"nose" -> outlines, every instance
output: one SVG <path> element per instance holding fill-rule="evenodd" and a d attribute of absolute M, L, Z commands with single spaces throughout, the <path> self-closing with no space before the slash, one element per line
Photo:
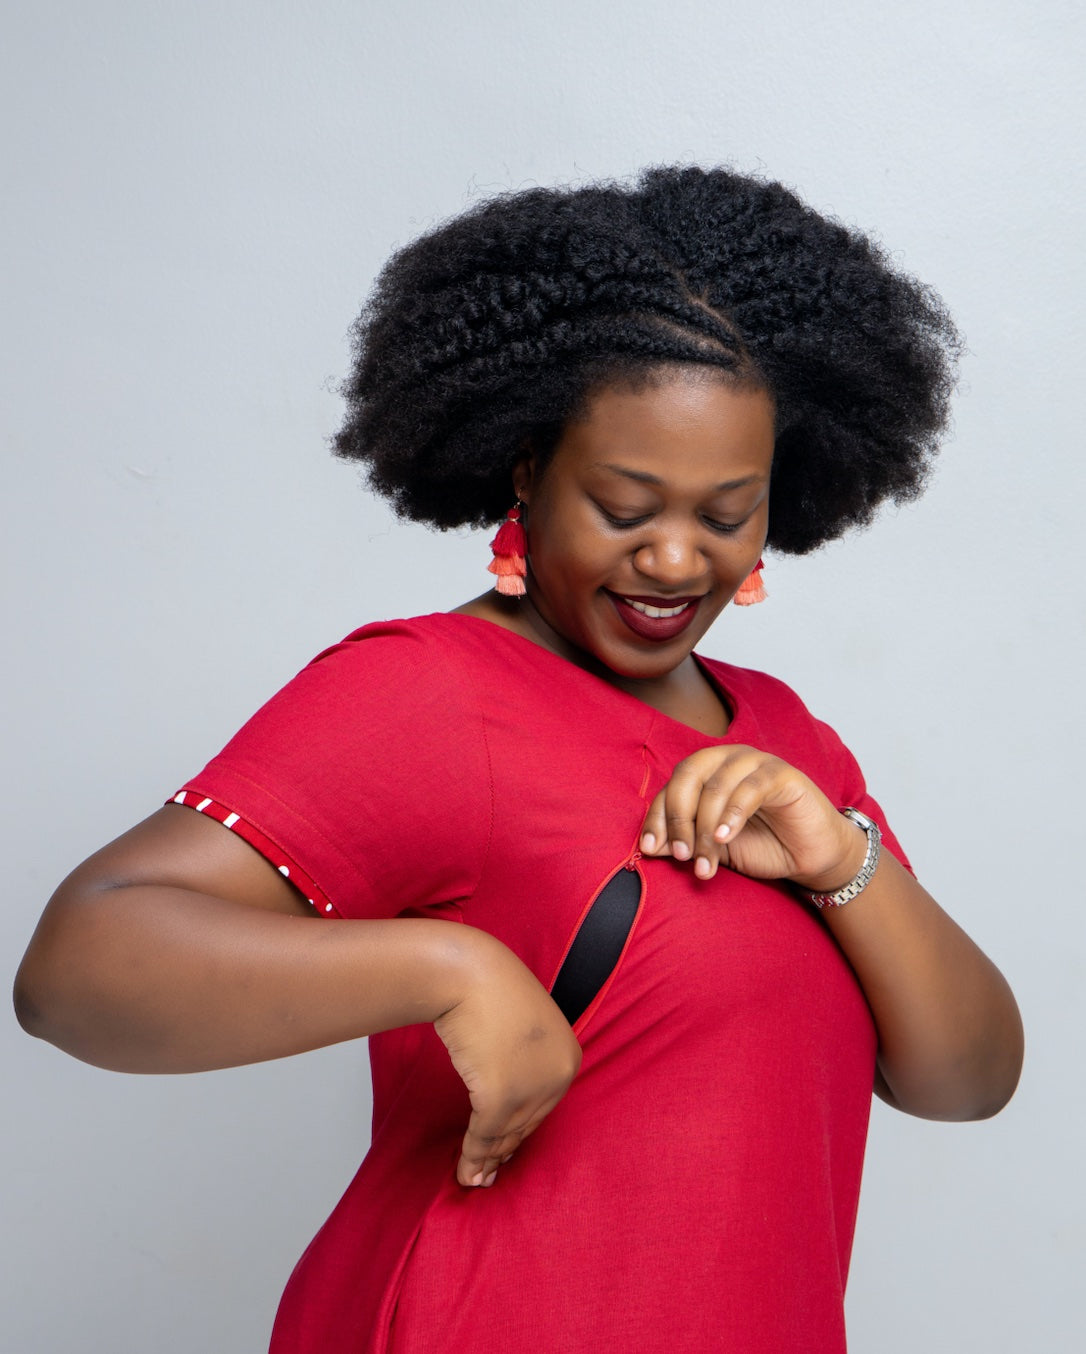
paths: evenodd
<path fill-rule="evenodd" d="M 701 579 L 705 572 L 705 560 L 698 543 L 696 530 L 687 530 L 679 526 L 665 527 L 661 524 L 658 530 L 639 542 L 634 554 L 634 565 L 638 572 L 662 587 L 676 591 Z"/>

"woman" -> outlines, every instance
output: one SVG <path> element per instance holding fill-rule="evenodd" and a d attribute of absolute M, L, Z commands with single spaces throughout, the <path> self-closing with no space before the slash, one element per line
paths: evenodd
<path fill-rule="evenodd" d="M 362 319 L 339 453 L 368 462 L 372 483 L 406 515 L 440 527 L 507 520 L 493 546 L 498 588 L 449 613 L 366 627 L 307 666 L 165 807 L 78 868 L 52 899 L 21 969 L 16 997 L 25 1027 L 92 1063 L 128 1071 L 187 1071 L 241 1064 L 373 1034 L 374 1142 L 356 1178 L 290 1279 L 272 1338 L 274 1352 L 329 1351 L 819 1351 L 844 1349 L 842 1307 L 871 1091 L 911 1114 L 958 1120 L 994 1114 L 1014 1092 L 1023 1049 L 1017 1008 L 1000 974 L 916 882 L 849 752 L 780 682 L 693 653 L 729 601 L 759 598 L 762 547 L 802 554 L 918 490 L 947 411 L 956 338 L 942 307 L 864 238 L 818 216 L 780 186 L 718 171 L 659 169 L 628 187 L 526 192 L 486 203 L 407 248 L 390 262 Z"/>

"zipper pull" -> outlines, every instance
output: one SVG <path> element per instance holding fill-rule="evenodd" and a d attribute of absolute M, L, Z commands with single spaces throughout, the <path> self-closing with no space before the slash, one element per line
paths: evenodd
<path fill-rule="evenodd" d="M 635 871 L 638 863 L 642 859 L 642 854 L 639 850 L 635 849 L 624 865 L 625 870 L 632 872 Z"/>

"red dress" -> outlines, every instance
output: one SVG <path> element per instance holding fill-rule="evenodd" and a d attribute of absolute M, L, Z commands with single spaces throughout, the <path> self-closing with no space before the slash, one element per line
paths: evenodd
<path fill-rule="evenodd" d="M 280 1305 L 272 1354 L 505 1354 L 522 1349 L 548 1354 L 834 1354 L 844 1349 L 843 1295 L 855 1219 L 876 1052 L 876 1034 L 862 991 L 817 914 L 788 885 L 753 881 L 727 870 L 702 883 L 687 864 L 637 858 L 636 841 L 647 805 L 681 758 L 716 741 L 753 744 L 801 768 L 838 806 L 853 805 L 883 822 L 851 755 L 786 686 L 765 675 L 700 659 L 734 715 L 726 740 L 711 740 L 515 634 L 473 617 L 441 615 L 368 626 L 320 656 L 264 707 L 178 797 L 251 839 L 328 917 L 430 916 L 465 922 L 497 935 L 550 987 L 586 908 L 616 869 L 634 868 L 643 876 L 642 901 L 627 945 L 610 981 L 575 1026 L 585 1057 L 570 1092 L 487 1189 L 462 1189 L 453 1174 L 469 1111 L 466 1093 L 431 1026 L 408 1027 L 370 1039 L 374 1092 L 373 1143 L 352 1184 L 295 1269 Z"/>

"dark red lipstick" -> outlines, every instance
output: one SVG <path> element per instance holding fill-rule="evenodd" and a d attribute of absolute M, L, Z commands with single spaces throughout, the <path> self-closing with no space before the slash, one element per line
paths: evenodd
<path fill-rule="evenodd" d="M 620 617 L 628 628 L 642 639 L 658 642 L 666 642 L 681 634 L 693 620 L 702 596 L 679 598 L 645 597 L 634 595 L 622 595 L 606 590 Z M 663 616 L 651 616 L 631 604 L 632 601 L 655 609 L 673 611 L 678 607 L 683 608 L 675 614 Z"/>

